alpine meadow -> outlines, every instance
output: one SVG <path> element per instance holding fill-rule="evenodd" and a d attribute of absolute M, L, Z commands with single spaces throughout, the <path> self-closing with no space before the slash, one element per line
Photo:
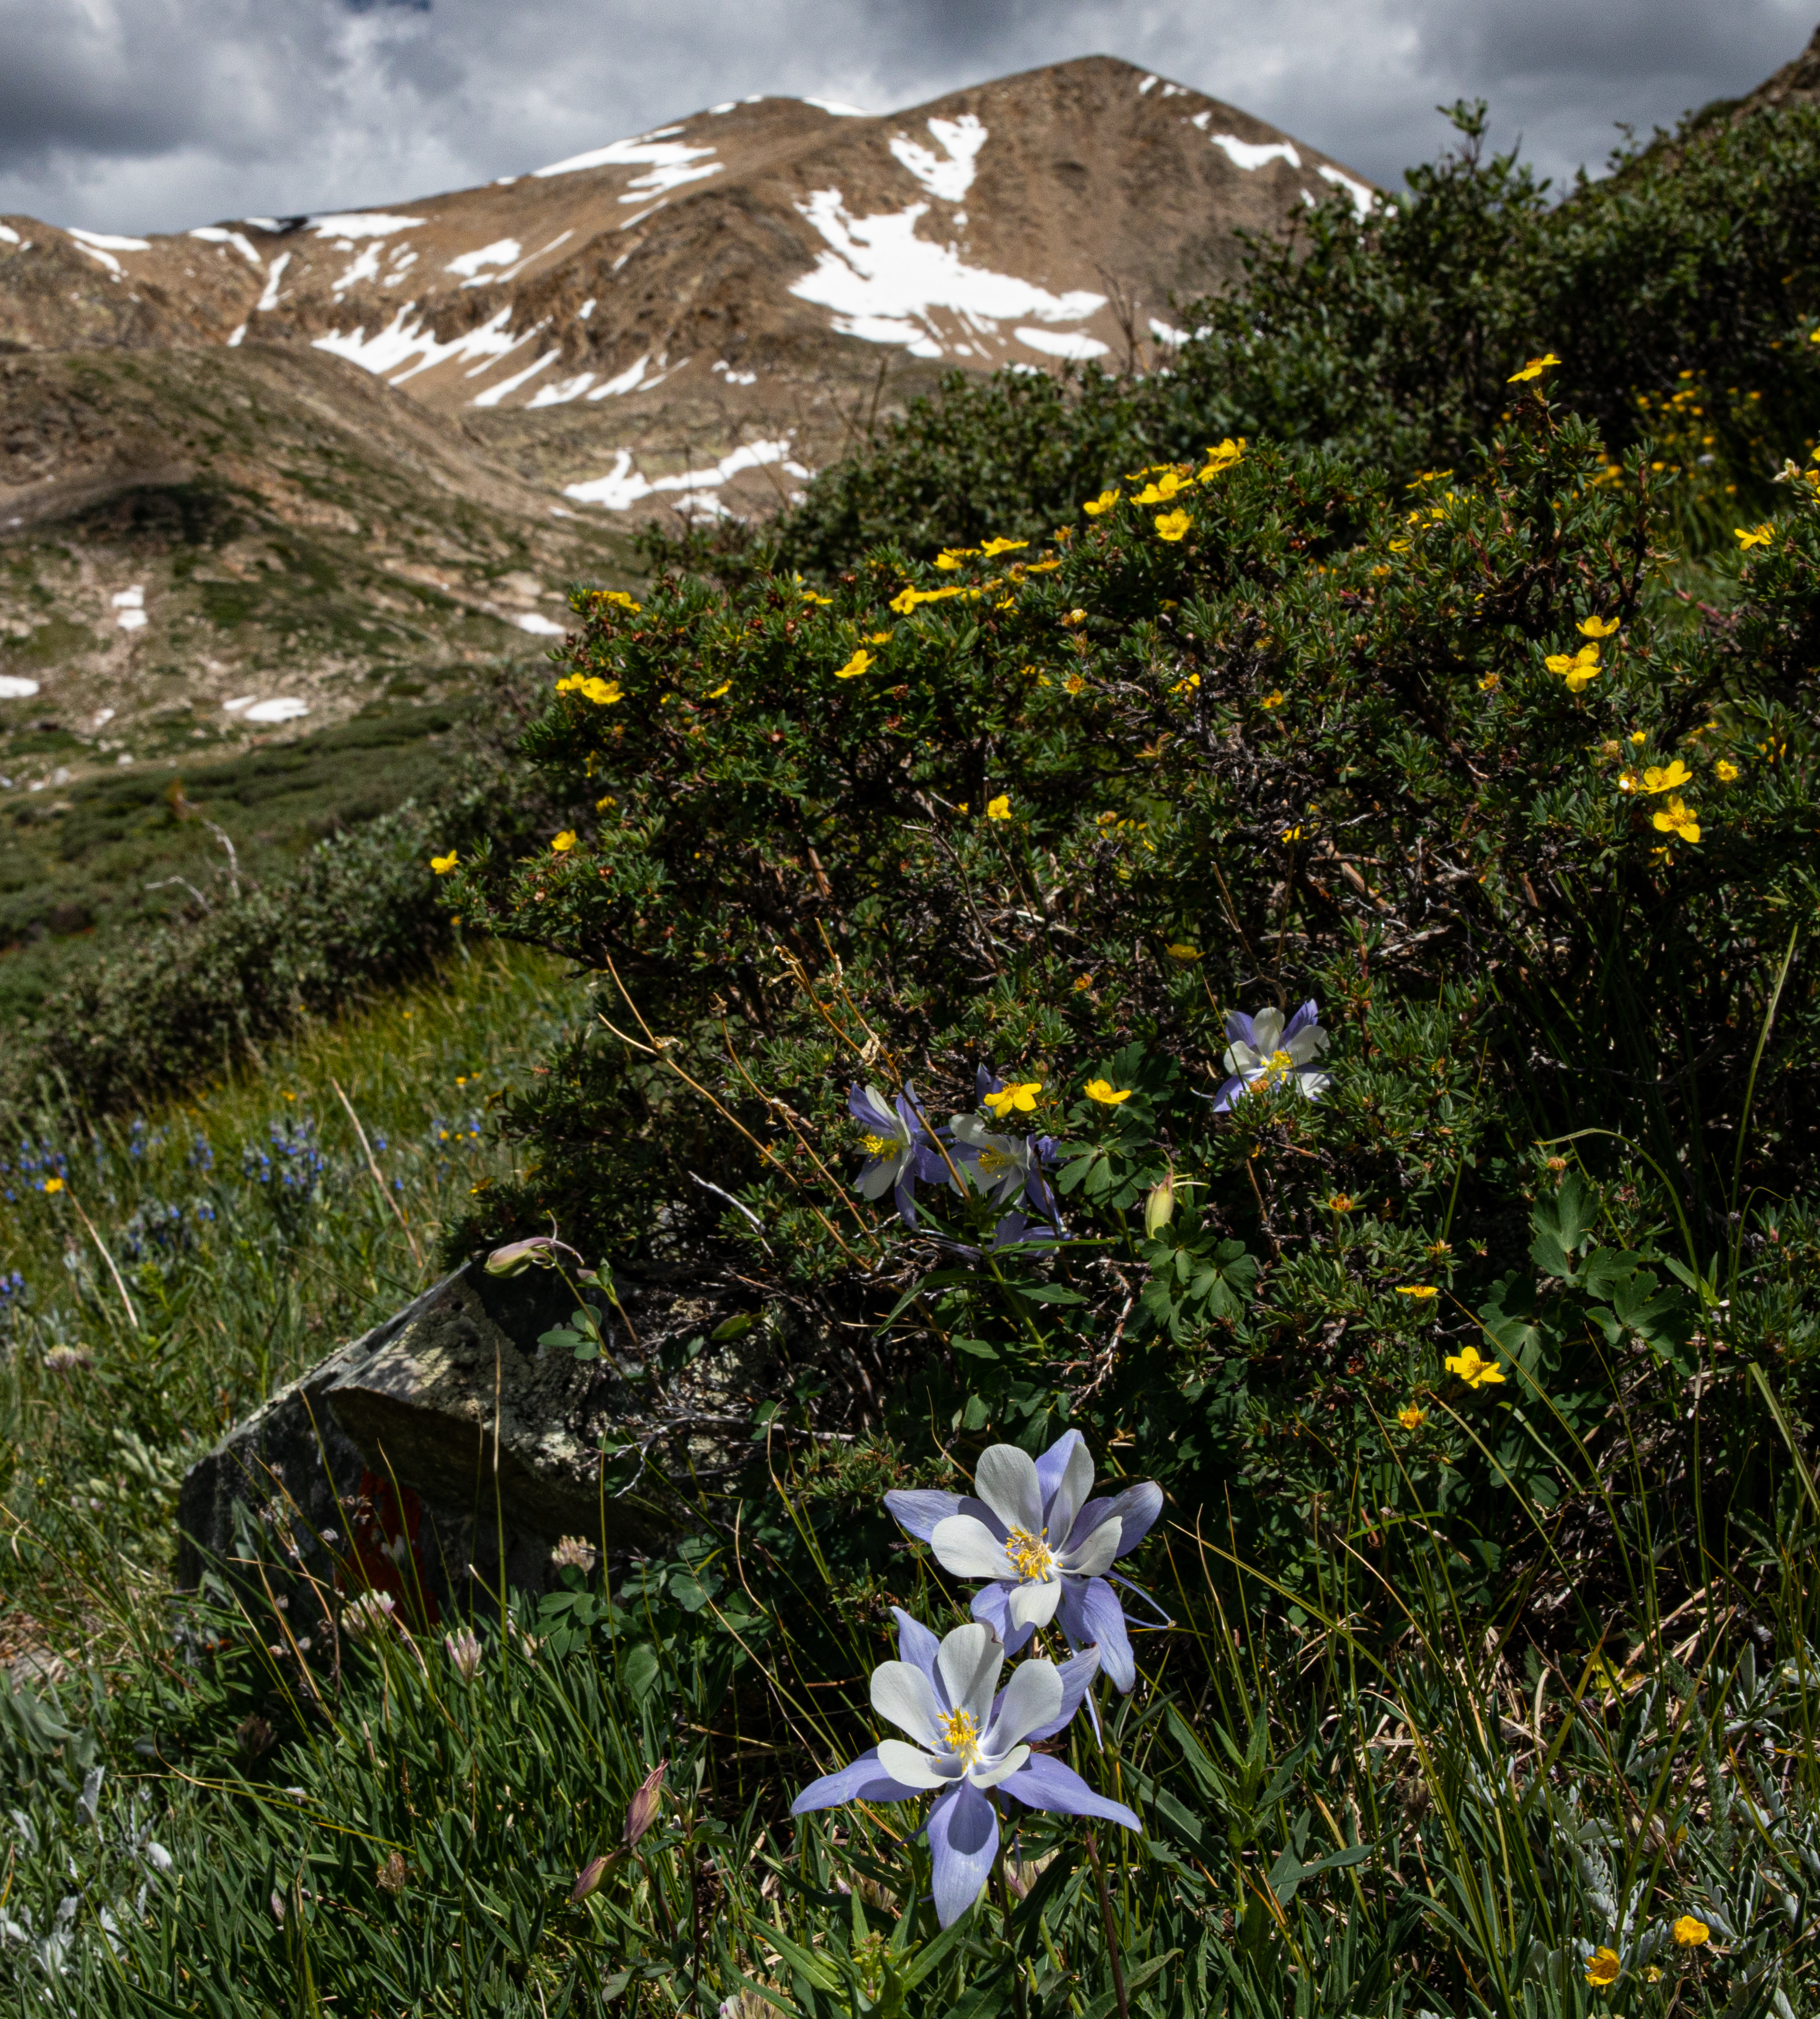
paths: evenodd
<path fill-rule="evenodd" d="M 1794 91 L 1696 115 L 1561 192 L 1487 146 L 1485 107 L 1457 106 L 1449 150 L 1369 204 L 1344 176 L 1245 249 L 1232 285 L 1173 310 L 1180 346 L 1120 361 L 932 375 L 773 514 L 646 523 L 628 587 L 581 582 L 541 669 L 503 669 L 408 803 L 317 843 L 48 994 L 0 1065 L 0 1504 L 5 1515 L 0 1976 L 22 2014 L 787 2019 L 1795 2019 L 1820 2002 L 1820 104 Z M 302 1374 L 455 1272 L 539 1310 L 519 1372 L 587 1401 L 581 1509 L 527 1556 L 508 1536 L 540 1428 L 512 1419 L 506 1365 L 465 1423 L 471 1559 L 433 1575 L 411 1395 L 326 1522 L 293 1463 L 237 1508 L 231 1548 L 179 1536 L 192 1466 L 281 1390 L 361 1437 Z"/>

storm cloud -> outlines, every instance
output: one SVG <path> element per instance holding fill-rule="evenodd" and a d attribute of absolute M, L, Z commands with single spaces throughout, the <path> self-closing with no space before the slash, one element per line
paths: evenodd
<path fill-rule="evenodd" d="M 884 112 L 994 76 L 1094 52 L 1111 53 L 1256 113 L 1388 184 L 1446 142 L 1436 105 L 1464 97 L 1489 100 L 1496 135 L 1558 179 L 1604 162 L 1623 121 L 1644 132 L 1714 98 L 1742 95 L 1799 50 L 1813 29 L 1816 0 L 1735 0 L 1726 9 L 1676 0 L 0 0 L 0 209 L 111 232 L 170 230 L 214 219 L 383 204 L 518 172 L 729 99 L 757 93 L 825 96 Z"/>

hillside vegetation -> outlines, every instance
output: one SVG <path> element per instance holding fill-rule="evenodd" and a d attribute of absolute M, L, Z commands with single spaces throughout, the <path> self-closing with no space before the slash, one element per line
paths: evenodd
<path fill-rule="evenodd" d="M 521 743 L 536 788 L 481 794 L 425 833 L 418 901 L 530 952 L 451 1028 L 542 1054 L 490 1085 L 466 1195 L 425 1139 L 447 1258 L 518 1237 L 576 1288 L 576 1318 L 541 1343 L 666 1383 L 582 1293 L 642 1270 L 715 1285 L 769 1350 L 743 1470 L 653 1481 L 651 1448 L 602 1446 L 602 1496 L 666 1492 L 693 1510 L 671 1553 L 622 1559 L 570 1538 L 541 1595 L 497 1593 L 461 1622 L 364 1593 L 357 1551 L 307 1620 L 218 1586 L 169 1627 L 152 1548 L 120 1571 L 92 1471 L 104 1404 L 142 1441 L 117 1492 L 152 1531 L 203 1397 L 164 1381 L 212 1301 L 242 1354 L 281 1236 L 365 1310 L 428 1227 L 393 1214 L 288 1121 L 243 1169 L 259 1183 L 179 1256 L 149 1238 L 132 1133 L 79 1151 L 42 1123 L 20 1163 L 12 1521 L 29 1605 L 114 1637 L 89 1685 L 0 1696 L 19 1846 L 1 1930 L 22 2002 L 76 2011 L 935 2015 L 1770 2015 L 1812 2005 L 1820 1867 L 1815 1592 L 1817 913 L 1820 276 L 1811 257 L 1820 115 L 1799 109 L 1704 128 L 1553 208 L 1517 165 L 1464 145 L 1370 224 L 1329 208 L 1294 259 L 1266 249 L 1168 378 L 956 384 L 823 480 L 774 532 L 672 549 L 647 589 L 577 593 L 575 636 Z M 165 1138 L 159 1185 L 197 1195 Z"/>

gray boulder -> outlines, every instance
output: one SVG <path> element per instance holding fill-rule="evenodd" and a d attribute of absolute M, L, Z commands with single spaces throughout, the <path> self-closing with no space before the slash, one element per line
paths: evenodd
<path fill-rule="evenodd" d="M 592 1363 L 537 1340 L 573 1308 L 566 1286 L 542 1270 L 502 1281 L 472 1263 L 456 1270 L 385 1322 L 335 1352 L 233 1429 L 186 1477 L 179 1505 L 179 1584 L 277 1596 L 371 1585 L 425 1621 L 466 1608 L 476 1582 L 497 1594 L 499 1580 L 535 1592 L 547 1582 L 552 1545 L 574 1535 L 606 1553 L 654 1548 L 689 1525 L 689 1491 L 729 1478 L 751 1459 L 751 1418 L 776 1362 L 776 1326 L 760 1314 L 740 1314 L 722 1291 L 650 1284 L 621 1289 L 631 1328 L 603 1309 L 608 1354 Z"/>

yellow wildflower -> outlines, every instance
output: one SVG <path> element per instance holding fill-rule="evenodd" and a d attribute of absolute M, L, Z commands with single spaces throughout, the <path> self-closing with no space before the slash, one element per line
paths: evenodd
<path fill-rule="evenodd" d="M 1165 950 L 1171 958 L 1184 964 L 1191 964 L 1199 960 L 1202 957 L 1200 950 L 1185 942 L 1167 944 Z"/>
<path fill-rule="evenodd" d="M 1489 693 L 1496 691 L 1501 685 L 1501 676 L 1497 672 L 1493 671 L 1486 673 L 1478 683 L 1479 690 L 1483 692 Z"/>
<path fill-rule="evenodd" d="M 997 1091 L 985 1095 L 984 1103 L 1001 1122 L 1014 1112 L 1033 1113 L 1044 1084 L 1040 1082 L 1008 1082 Z"/>
<path fill-rule="evenodd" d="M 452 849 L 447 854 L 440 856 L 432 856 L 430 859 L 430 865 L 433 872 L 439 876 L 450 872 L 458 865 L 458 852 Z"/>
<path fill-rule="evenodd" d="M 863 642 L 869 646 L 886 644 L 892 642 L 892 633 L 887 630 L 876 633 L 867 635 Z"/>
<path fill-rule="evenodd" d="M 596 605 L 604 604 L 621 607 L 633 614 L 640 614 L 642 606 L 624 591 L 610 590 L 596 593 L 593 600 Z"/>
<path fill-rule="evenodd" d="M 1279 690 L 1263 697 L 1261 702 L 1261 706 L 1268 711 L 1283 705 L 1285 697 L 1282 691 Z"/>
<path fill-rule="evenodd" d="M 595 803 L 595 810 L 597 814 L 603 812 L 617 804 L 617 798 L 610 793 L 603 796 Z"/>
<path fill-rule="evenodd" d="M 1536 380 L 1547 369 L 1561 364 L 1561 360 L 1555 354 L 1551 352 L 1542 357 L 1531 359 L 1510 376 L 1507 382 L 1513 383 Z"/>
<path fill-rule="evenodd" d="M 624 698 L 618 681 L 608 682 L 596 676 L 583 676 L 577 674 L 557 681 L 555 691 L 559 693 L 576 692 L 597 705 L 610 705 Z"/>
<path fill-rule="evenodd" d="M 1087 621 L 1087 614 L 1084 608 L 1076 607 L 1066 613 L 1061 621 L 1066 627 L 1077 628 Z"/>
<path fill-rule="evenodd" d="M 1406 1405 L 1398 1412 L 1398 1420 L 1405 1430 L 1412 1433 L 1421 1428 L 1426 1421 L 1426 1412 L 1413 1404 Z"/>
<path fill-rule="evenodd" d="M 1692 1915 L 1684 1914 L 1675 1921 L 1670 1931 L 1677 1946 L 1692 1948 L 1704 1945 L 1710 1941 L 1710 1931 L 1709 1927 Z"/>
<path fill-rule="evenodd" d="M 1740 767 L 1728 759 L 1720 759 L 1715 766 L 1715 775 L 1721 784 L 1729 784 L 1736 781 L 1741 774 Z"/>
<path fill-rule="evenodd" d="M 987 818 L 994 821 L 1008 821 L 1012 817 L 1009 795 L 1000 795 L 988 802 L 986 810 Z"/>
<path fill-rule="evenodd" d="M 1467 1387 L 1476 1390 L 1483 1386 L 1503 1384 L 1506 1377 L 1496 1362 L 1483 1359 L 1475 1346 L 1469 1345 L 1464 1347 L 1460 1354 L 1446 1357 L 1444 1365 L 1446 1371 L 1456 1374 Z"/>
<path fill-rule="evenodd" d="M 1085 691 L 1087 684 L 1084 676 L 1077 673 L 1071 673 L 1063 682 L 1064 691 L 1071 696 L 1078 694 Z"/>
<path fill-rule="evenodd" d="M 1195 480 L 1176 470 L 1166 469 L 1134 497 L 1134 502 L 1142 506 L 1168 502 L 1180 491 L 1189 487 Z"/>
<path fill-rule="evenodd" d="M 806 603 L 815 605 L 825 606 L 830 605 L 835 600 L 832 597 L 820 594 L 805 588 L 801 591 L 802 600 Z"/>
<path fill-rule="evenodd" d="M 1116 1089 L 1109 1082 L 1102 1077 L 1097 1077 L 1085 1082 L 1084 1091 L 1089 1098 L 1099 1104 L 1111 1106 L 1120 1104 L 1131 1098 L 1131 1090 Z"/>
<path fill-rule="evenodd" d="M 1020 550 L 1029 546 L 1029 542 L 1013 540 L 1000 536 L 993 536 L 985 542 L 979 551 L 985 557 L 994 557 L 1004 553 Z"/>
<path fill-rule="evenodd" d="M 1618 788 L 1621 792 L 1627 794 L 1634 793 L 1639 788 L 1641 783 L 1641 775 L 1633 769 L 1626 768 L 1619 774 L 1617 781 Z"/>
<path fill-rule="evenodd" d="M 945 571 L 953 571 L 960 569 L 966 559 L 978 555 L 979 549 L 944 549 L 939 554 L 935 564 L 938 569 Z"/>
<path fill-rule="evenodd" d="M 1658 795 L 1689 782 L 1692 774 L 1682 760 L 1677 757 L 1666 767 L 1648 767 L 1643 772 L 1641 782 L 1643 791 L 1649 795 Z"/>
<path fill-rule="evenodd" d="M 1772 542 L 1774 537 L 1774 527 L 1766 522 L 1753 529 L 1735 527 L 1735 533 L 1743 550 L 1757 546 L 1767 546 Z"/>
<path fill-rule="evenodd" d="M 1329 1209 L 1337 1213 L 1350 1212 L 1353 1209 L 1355 1202 L 1351 1195 L 1336 1191 L 1326 1202 Z"/>
<path fill-rule="evenodd" d="M 1605 1988 L 1614 1984 L 1622 1973 L 1622 1962 L 1617 1952 L 1608 1947 L 1600 1946 L 1587 1962 L 1586 1978 L 1588 1984 L 1596 1988 Z"/>
<path fill-rule="evenodd" d="M 572 850 L 577 845 L 578 837 L 573 830 L 563 830 L 553 837 L 551 846 L 553 851 L 562 854 Z"/>
<path fill-rule="evenodd" d="M 1073 984 L 1075 992 L 1083 992 L 1091 987 L 1094 977 L 1091 974 L 1083 974 L 1076 977 Z"/>
<path fill-rule="evenodd" d="M 1157 517 L 1153 523 L 1159 536 L 1166 541 L 1172 542 L 1179 542 L 1190 529 L 1192 523 L 1189 515 L 1185 511 L 1178 509 Z"/>
<path fill-rule="evenodd" d="M 867 672 L 875 662 L 874 655 L 862 649 L 856 651 L 843 666 L 835 670 L 834 677 L 843 680 L 856 677 Z"/>
<path fill-rule="evenodd" d="M 1652 815 L 1652 825 L 1659 832 L 1673 833 L 1690 844 L 1699 844 L 1702 836 L 1695 810 L 1688 808 L 1678 794 L 1674 794 Z"/>
<path fill-rule="evenodd" d="M 1022 565 L 1026 573 L 1047 573 L 1058 571 L 1062 564 L 1059 559 L 1051 558 L 1040 562 L 1013 565 Z"/>
<path fill-rule="evenodd" d="M 1420 1301 L 1432 1299 L 1438 1295 L 1438 1289 L 1431 1285 L 1400 1285 L 1396 1287 L 1396 1294 Z"/>
<path fill-rule="evenodd" d="M 729 680 L 709 692 L 706 698 L 710 699 L 720 698 L 730 691 L 732 683 Z"/>
<path fill-rule="evenodd" d="M 1579 693 L 1600 672 L 1598 644 L 1590 640 L 1572 654 L 1550 654 L 1544 662 L 1548 671 L 1564 676 L 1569 693 Z"/>
<path fill-rule="evenodd" d="M 1105 490 L 1095 498 L 1084 502 L 1082 509 L 1089 517 L 1097 517 L 1112 509 L 1120 501 L 1122 495 L 1117 489 L 1109 488 Z"/>
<path fill-rule="evenodd" d="M 1583 619 L 1577 627 L 1581 635 L 1589 639 L 1599 640 L 1609 636 L 1619 629 L 1619 620 L 1593 615 Z"/>
<path fill-rule="evenodd" d="M 953 598 L 963 593 L 959 585 L 926 592 L 907 585 L 887 606 L 899 614 L 907 615 L 921 604 Z"/>
<path fill-rule="evenodd" d="M 1221 474 L 1242 459 L 1246 444 L 1245 439 L 1228 437 L 1218 445 L 1207 448 L 1208 463 L 1196 474 L 1195 480 L 1204 484 Z"/>
<path fill-rule="evenodd" d="M 53 1195 L 64 1190 L 64 1181 L 62 1177 L 54 1176 L 45 1180 L 43 1187 L 44 1192 L 48 1195 Z"/>

